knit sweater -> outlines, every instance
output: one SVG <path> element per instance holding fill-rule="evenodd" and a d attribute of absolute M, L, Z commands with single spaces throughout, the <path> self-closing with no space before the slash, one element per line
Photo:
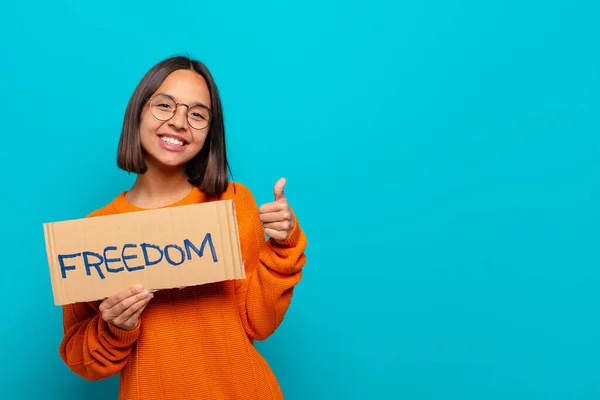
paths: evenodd
<path fill-rule="evenodd" d="M 300 281 L 305 260 L 306 237 L 297 222 L 287 240 L 279 242 L 272 239 L 266 240 L 254 197 L 244 185 L 231 183 L 219 200 L 233 199 L 235 206 L 246 278 L 183 288 L 156 291 L 143 313 L 136 328 L 130 331 L 122 330 L 104 321 L 99 312 L 100 301 L 70 304 L 63 306 L 64 335 L 59 350 L 61 358 L 72 371 L 88 380 L 98 380 L 120 374 L 119 399 L 128 400 L 271 399 L 283 399 L 282 391 L 273 372 L 266 361 L 253 345 L 255 340 L 265 340 L 280 325 L 290 304 L 294 287 Z M 107 205 L 88 216 L 99 216 L 143 210 L 126 201 L 124 191 Z M 198 188 L 194 188 L 187 197 L 169 206 L 177 206 L 211 201 Z"/>

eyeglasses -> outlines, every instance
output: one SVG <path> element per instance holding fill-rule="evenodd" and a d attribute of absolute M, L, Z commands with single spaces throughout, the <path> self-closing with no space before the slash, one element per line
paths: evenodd
<path fill-rule="evenodd" d="M 157 119 L 161 121 L 166 121 L 171 119 L 175 114 L 179 105 L 186 106 L 188 109 L 186 115 L 188 123 L 192 128 L 198 130 L 206 128 L 209 124 L 212 116 L 210 109 L 206 106 L 197 104 L 190 106 L 186 104 L 176 102 L 171 98 L 165 95 L 158 95 L 148 99 L 150 102 L 150 110 L 152 115 Z"/>

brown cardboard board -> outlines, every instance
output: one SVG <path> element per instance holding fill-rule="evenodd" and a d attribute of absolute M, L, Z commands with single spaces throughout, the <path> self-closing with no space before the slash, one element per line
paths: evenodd
<path fill-rule="evenodd" d="M 220 281 L 245 278 L 233 201 L 224 200 L 206 203 L 55 222 L 43 224 L 55 305 L 103 299 L 133 284 L 142 284 L 145 289 L 154 290 L 191 286 Z"/>

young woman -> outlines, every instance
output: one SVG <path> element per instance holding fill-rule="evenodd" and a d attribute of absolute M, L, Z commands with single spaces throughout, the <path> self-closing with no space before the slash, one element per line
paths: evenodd
<path fill-rule="evenodd" d="M 245 279 L 171 290 L 150 291 L 135 284 L 101 301 L 68 305 L 63 307 L 64 337 L 60 346 L 60 355 L 71 370 L 87 379 L 96 380 L 120 374 L 119 399 L 238 399 L 282 399 L 282 393 L 272 370 L 253 345 L 254 340 L 264 340 L 280 325 L 290 304 L 293 289 L 300 280 L 305 260 L 306 239 L 284 194 L 285 178 L 274 184 L 274 201 L 258 207 L 251 192 L 240 183 L 229 183 L 222 110 L 217 88 L 209 71 L 201 62 L 183 57 L 173 57 L 158 63 L 143 78 L 135 90 L 127 107 L 117 154 L 118 167 L 137 174 L 134 186 L 89 216 L 98 216 L 226 199 L 234 200 L 246 275 Z"/>

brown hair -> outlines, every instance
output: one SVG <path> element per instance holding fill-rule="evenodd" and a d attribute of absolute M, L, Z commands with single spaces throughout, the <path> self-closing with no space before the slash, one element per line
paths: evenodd
<path fill-rule="evenodd" d="M 229 182 L 228 177 L 230 170 L 226 155 L 225 130 L 221 103 L 217 87 L 207 67 L 199 61 L 182 56 L 175 56 L 164 60 L 152 67 L 141 80 L 132 95 L 127 106 L 125 114 L 117 152 L 117 166 L 125 171 L 142 174 L 147 170 L 140 141 L 140 134 L 139 130 L 142 110 L 146 101 L 159 87 L 169 74 L 176 70 L 183 69 L 189 69 L 199 74 L 205 79 L 210 93 L 211 103 L 210 107 L 212 115 L 208 134 L 201 150 L 186 166 L 186 171 L 189 181 L 200 188 L 203 192 L 209 195 L 219 195 L 226 190 Z"/>

